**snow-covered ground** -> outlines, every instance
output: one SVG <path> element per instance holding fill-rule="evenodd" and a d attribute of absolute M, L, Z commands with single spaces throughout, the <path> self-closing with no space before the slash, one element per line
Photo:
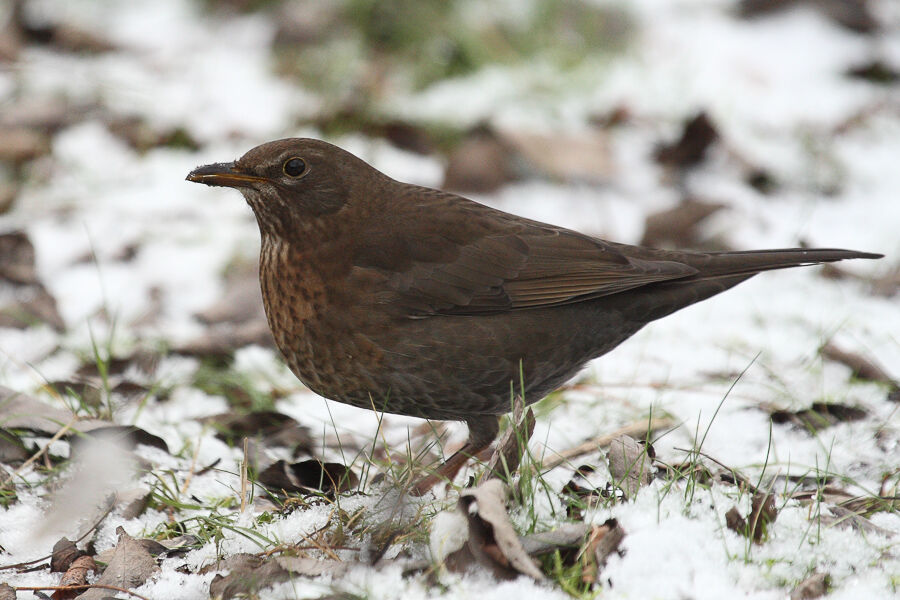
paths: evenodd
<path fill-rule="evenodd" d="M 531 443 L 533 454 L 548 456 L 637 420 L 665 412 L 680 424 L 654 444 L 658 458 L 676 464 L 703 438 L 702 452 L 758 481 L 777 482 L 779 516 L 764 544 L 754 545 L 725 526 L 725 512 L 736 503 L 746 515 L 750 498 L 717 483 L 692 495 L 659 478 L 631 501 L 596 510 L 586 517 L 597 524 L 615 516 L 626 532 L 621 554 L 610 557 L 598 584 L 606 598 L 782 598 L 814 571 L 831 575 L 831 598 L 890 598 L 900 590 L 900 510 L 878 511 L 869 516 L 879 532 L 818 524 L 814 506 L 785 497 L 788 476 L 825 477 L 854 496 L 897 495 L 900 458 L 900 403 L 887 400 L 887 386 L 851 378 L 850 368 L 819 353 L 825 341 L 869 358 L 900 379 L 900 293 L 877 295 L 869 282 L 898 267 L 900 238 L 900 87 L 847 78 L 846 70 L 877 59 L 900 71 L 900 10 L 890 2 L 871 2 L 884 29 L 868 36 L 848 31 L 809 7 L 749 20 L 736 18 L 731 1 L 624 2 L 637 28 L 628 50 L 561 71 L 541 62 L 494 67 L 385 99 L 380 110 L 401 120 L 466 126 L 485 121 L 505 129 L 580 135 L 593 118 L 626 107 L 629 119 L 608 131 L 611 172 L 604 184 L 522 180 L 475 199 L 509 211 L 623 242 L 639 243 L 646 215 L 675 205 L 686 190 L 694 197 L 727 205 L 703 224 L 703 233 L 741 249 L 799 245 L 850 248 L 886 254 L 885 259 L 840 264 L 851 276 L 831 280 L 814 268 L 763 274 L 729 292 L 650 325 L 617 349 L 591 364 L 551 411 L 541 411 Z M 29 45 L 0 71 L 0 108 L 65 100 L 72 106 L 95 106 L 52 135 L 50 153 L 31 163 L 12 211 L 0 216 L 0 233 L 21 228 L 36 247 L 37 276 L 54 298 L 67 329 L 60 333 L 45 325 L 0 329 L 0 384 L 57 403 L 41 386 L 71 377 L 98 345 L 124 357 L 139 348 L 175 347 L 205 334 L 195 315 L 222 297 L 227 266 L 256 256 L 259 235 L 250 212 L 237 193 L 189 184 L 183 177 L 197 165 L 234 159 L 254 145 L 275 138 L 321 134 L 294 124 L 320 110 L 322 98 L 273 72 L 270 47 L 275 25 L 261 14 L 206 17 L 201 2 L 161 0 L 152 3 L 70 0 L 29 5 L 106 37 L 119 50 L 87 56 Z M 117 407 L 115 422 L 135 425 L 164 439 L 174 456 L 139 449 L 159 472 L 177 472 L 182 497 L 208 506 L 236 494 L 239 448 L 229 448 L 195 418 L 228 411 L 226 401 L 192 386 L 200 362 L 192 357 L 167 353 L 148 382 L 168 395 Z M 424 576 L 359 566 L 339 578 L 298 578 L 263 592 L 263 598 L 316 597 L 336 587 L 365 597 L 565 598 L 559 587 L 525 578 L 499 584 L 482 572 L 446 576 L 440 589 Z M 339 437 L 364 447 L 378 429 L 375 414 L 323 400 L 302 389 L 270 349 L 252 346 L 239 350 L 232 367 L 263 389 L 289 390 L 276 408 L 310 428 L 315 439 Z M 0 512 L 0 567 L 46 554 L 59 536 L 75 537 L 80 523 L 41 532 L 49 489 L 21 487 L 17 501 Z M 162 570 L 136 592 L 150 598 L 206 598 L 211 575 L 197 572 L 223 555 L 261 550 L 254 541 L 226 529 L 225 538 L 164 562 Z M 705 109 L 722 137 L 704 162 L 676 186 L 652 157 L 655 144 L 678 137 L 684 119 Z M 404 152 L 384 140 L 353 134 L 330 139 L 400 180 L 439 187 L 446 159 Z M 111 132 L 103 112 L 136 116 L 158 130 L 180 127 L 199 143 L 199 151 L 159 147 L 140 153 Z M 866 417 L 816 431 L 771 422 L 763 407 L 795 411 L 827 401 L 865 409 Z M 329 522 L 332 508 L 321 505 L 257 524 L 246 514 L 236 521 L 282 543 L 297 542 Z M 152 509 L 133 519 L 108 516 L 94 539 L 98 552 L 114 546 L 119 524 L 135 537 L 157 533 L 170 516 Z M 382 424 L 385 441 L 400 453 L 416 420 L 387 415 Z M 11 585 L 55 585 L 59 576 L 45 571 L 0 574 Z M 746 163 L 766 171 L 779 185 L 769 196 L 744 183 Z M 536 496 L 534 509 L 552 526 L 560 506 Z M 557 492 L 573 474 L 562 466 L 545 476 Z M 218 468 L 185 482 L 186 471 L 221 460 Z M 370 506 L 365 498 L 344 498 L 346 512 Z M 26 469 L 20 476 L 35 483 L 43 477 Z M 325 458 L 343 460 L 332 447 Z"/>

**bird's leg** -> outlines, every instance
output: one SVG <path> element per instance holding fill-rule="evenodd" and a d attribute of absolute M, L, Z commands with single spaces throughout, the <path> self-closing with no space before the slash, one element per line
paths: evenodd
<path fill-rule="evenodd" d="M 470 458 L 477 457 L 483 452 L 488 449 L 496 437 L 499 430 L 499 419 L 492 415 L 481 415 L 477 417 L 467 421 L 469 432 L 467 443 L 434 471 L 416 481 L 412 486 L 410 494 L 419 497 L 442 481 L 451 481 L 462 467 Z"/>

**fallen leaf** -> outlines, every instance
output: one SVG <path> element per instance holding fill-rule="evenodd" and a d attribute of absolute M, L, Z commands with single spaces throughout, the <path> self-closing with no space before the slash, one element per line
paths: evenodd
<path fill-rule="evenodd" d="M 528 555 L 533 557 L 552 553 L 559 550 L 571 550 L 580 548 L 593 528 L 592 524 L 580 522 L 564 523 L 557 528 L 549 531 L 531 534 L 520 538 L 521 543 L 523 548 Z"/>
<path fill-rule="evenodd" d="M 74 560 L 86 553 L 77 548 L 76 544 L 67 538 L 63 537 L 53 545 L 50 563 L 50 568 L 51 572 L 63 572 L 67 571 Z"/>
<path fill-rule="evenodd" d="M 224 413 L 199 419 L 203 423 L 212 425 L 216 430 L 216 437 L 233 446 L 239 444 L 242 438 L 247 437 L 259 438 L 267 447 L 289 447 L 295 456 L 301 453 L 311 453 L 313 441 L 309 428 L 301 425 L 291 417 L 274 411 L 255 411 L 246 414 Z"/>
<path fill-rule="evenodd" d="M 16 600 L 17 597 L 15 588 L 4 582 L 0 582 L 0 600 Z"/>
<path fill-rule="evenodd" d="M 743 17 L 755 17 L 785 10 L 796 6 L 802 2 L 804 6 L 809 6 L 815 8 L 824 15 L 847 29 L 861 33 L 869 33 L 878 30 L 878 22 L 874 17 L 869 6 L 868 0 L 741 0 L 739 7 L 739 14 Z"/>
<path fill-rule="evenodd" d="M 708 148 L 720 137 L 717 130 L 706 112 L 702 111 L 685 122 L 682 133 L 679 139 L 673 143 L 660 145 L 656 150 L 654 156 L 659 163 L 678 168 L 687 168 L 695 166 L 704 160 Z"/>
<path fill-rule="evenodd" d="M 846 71 L 846 75 L 853 78 L 860 79 L 879 85 L 891 85 L 900 81 L 900 69 L 894 67 L 881 60 L 873 60 L 866 63 L 851 68 Z"/>
<path fill-rule="evenodd" d="M 724 204 L 706 202 L 690 197 L 684 199 L 675 207 L 652 214 L 646 218 L 644 234 L 640 244 L 646 246 L 660 248 L 723 249 L 720 247 L 712 248 L 706 245 L 706 241 L 699 237 L 699 225 L 706 218 L 724 208 Z"/>
<path fill-rule="evenodd" d="M 14 283 L 23 284 L 33 284 L 38 282 L 35 269 L 35 250 L 29 238 L 25 232 L 16 231 L 0 235 L 0 277 Z"/>
<path fill-rule="evenodd" d="M 528 575 L 537 580 L 543 580 L 544 576 L 534 561 L 525 551 L 520 540 L 511 523 L 505 507 L 505 486 L 497 479 L 491 479 L 474 488 L 465 490 L 461 493 L 458 504 L 460 510 L 467 516 L 469 527 L 468 549 L 478 563 L 489 568 L 494 574 L 505 579 L 511 579 L 521 573 Z"/>
<path fill-rule="evenodd" d="M 75 415 L 67 409 L 58 408 L 26 394 L 21 393 L 0 385 L 0 426 L 10 429 L 22 429 L 51 436 L 55 435 L 63 426 L 74 421 L 73 432 L 85 432 L 96 428 L 109 426 L 110 422 L 97 419 L 76 419 Z"/>
<path fill-rule="evenodd" d="M 157 448 L 169 454 L 168 445 L 162 438 L 135 426 L 127 426 L 107 424 L 100 426 L 94 427 L 78 436 L 74 436 L 70 441 L 73 456 L 79 452 L 81 444 L 89 440 L 100 440 L 113 442 L 119 447 L 127 449 L 133 449 L 139 444 Z"/>
<path fill-rule="evenodd" d="M 863 380 L 874 381 L 888 385 L 895 389 L 898 387 L 898 382 L 893 378 L 881 367 L 873 361 L 859 354 L 847 351 L 840 348 L 830 341 L 822 347 L 821 351 L 823 356 L 829 359 L 840 363 L 850 368 L 854 377 Z"/>
<path fill-rule="evenodd" d="M 489 193 L 495 191 L 515 178 L 510 162 L 508 150 L 501 144 L 491 132 L 479 130 L 470 135 L 449 154 L 442 185 L 442 189 L 473 193 Z"/>
<path fill-rule="evenodd" d="M 648 449 L 629 436 L 623 435 L 612 441 L 609 447 L 607 457 L 609 465 L 609 470 L 614 484 L 622 490 L 626 498 L 633 498 L 640 488 L 648 484 L 651 480 L 653 472 L 652 462 L 648 456 Z"/>
<path fill-rule="evenodd" d="M 864 516 L 857 511 L 843 506 L 831 506 L 827 508 L 830 515 L 824 514 L 820 514 L 819 518 L 821 522 L 828 526 L 835 526 L 843 528 L 851 528 L 857 531 L 889 537 L 894 537 L 896 532 L 880 527 Z M 885 507 L 891 506 L 889 502 L 884 502 Z"/>
<path fill-rule="evenodd" d="M 263 561 L 246 560 L 239 564 L 226 576 L 216 576 L 210 584 L 209 593 L 214 600 L 229 600 L 233 598 L 251 596 L 262 589 L 299 576 L 315 577 L 326 574 L 338 577 L 350 567 L 351 563 L 341 561 L 279 556 L 269 558 Z"/>
<path fill-rule="evenodd" d="M 774 495 L 758 492 L 752 495 L 750 516 L 746 519 L 741 516 L 737 508 L 733 507 L 727 511 L 725 518 L 727 527 L 733 531 L 760 544 L 767 536 L 768 528 L 777 518 L 777 510 L 775 506 Z"/>
<path fill-rule="evenodd" d="M 812 575 L 799 584 L 790 594 L 790 600 L 811 600 L 826 595 L 830 583 L 830 576 L 826 573 L 817 573 Z"/>
<path fill-rule="evenodd" d="M 28 459 L 31 454 L 19 437 L 14 433 L 4 428 L 0 428 L 0 463 L 7 464 L 20 463 Z"/>
<path fill-rule="evenodd" d="M 865 409 L 836 403 L 818 402 L 812 404 L 809 408 L 796 411 L 782 410 L 770 410 L 770 417 L 775 424 L 790 424 L 798 428 L 814 433 L 842 422 L 853 422 L 864 418 L 869 414 Z"/>
<path fill-rule="evenodd" d="M 141 515 L 146 509 L 151 498 L 151 493 L 148 489 L 140 487 L 117 492 L 115 503 L 119 511 L 119 517 L 123 519 L 132 519 Z"/>
<path fill-rule="evenodd" d="M 609 556 L 617 550 L 625 536 L 625 532 L 615 519 L 609 519 L 601 525 L 593 527 L 582 557 L 582 580 L 586 583 L 594 583 L 599 580 L 600 574 Z"/>
<path fill-rule="evenodd" d="M 575 134 L 564 134 L 558 133 L 546 134 L 510 129 L 501 129 L 496 133 L 502 145 L 511 150 L 513 163 L 519 166 L 520 173 L 524 176 L 545 178 L 573 182 L 599 183 L 609 180 L 613 174 L 613 170 L 608 137 L 602 130 L 591 129 Z"/>
<path fill-rule="evenodd" d="M 119 539 L 111 560 L 96 583 L 130 589 L 140 586 L 148 580 L 158 569 L 156 562 L 141 542 L 128 535 L 123 528 L 119 527 L 116 531 Z M 109 590 L 93 588 L 78 596 L 78 600 L 103 600 L 109 596 Z"/>
<path fill-rule="evenodd" d="M 58 585 L 63 586 L 82 586 L 88 584 L 87 577 L 89 572 L 95 572 L 99 570 L 97 564 L 91 556 L 83 555 L 74 559 L 60 580 Z M 78 596 L 81 590 L 55 590 L 51 597 L 54 600 L 69 600 Z"/>
<path fill-rule="evenodd" d="M 223 323 L 212 327 L 202 336 L 173 347 L 172 351 L 176 353 L 191 356 L 217 358 L 230 358 L 235 351 L 249 345 L 255 345 L 272 348 L 276 347 L 266 320 L 253 320 L 238 324 Z"/>
<path fill-rule="evenodd" d="M 291 464 L 283 460 L 277 461 L 258 474 L 257 481 L 272 491 L 291 493 L 308 493 L 319 491 L 329 494 L 339 493 L 355 489 L 360 481 L 355 473 L 343 464 L 328 462 L 324 463 L 315 459 L 311 459 Z"/>
<path fill-rule="evenodd" d="M 50 143 L 48 137 L 44 134 L 28 128 L 15 126 L 0 128 L 0 162 L 7 162 L 17 166 L 50 153 Z"/>
<path fill-rule="evenodd" d="M 113 43 L 98 34 L 69 23 L 61 23 L 43 24 L 36 26 L 25 21 L 24 33 L 31 42 L 50 45 L 62 50 L 75 53 L 92 54 L 107 52 L 118 49 Z"/>
<path fill-rule="evenodd" d="M 34 284 L 15 288 L 12 302 L 0 307 L 0 327 L 7 327 L 21 329 L 42 323 L 47 324 L 59 333 L 65 330 L 65 324 L 59 312 L 55 298 L 51 296 L 41 284 Z"/>

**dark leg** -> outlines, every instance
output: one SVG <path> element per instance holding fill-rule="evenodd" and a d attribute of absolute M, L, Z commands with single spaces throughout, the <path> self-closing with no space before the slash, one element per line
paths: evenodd
<path fill-rule="evenodd" d="M 478 455 L 489 447 L 496 437 L 499 430 L 499 417 L 492 415 L 481 415 L 467 421 L 469 432 L 467 443 L 442 464 L 433 472 L 415 482 L 410 491 L 411 495 L 420 496 L 442 481 L 451 481 L 468 459 Z"/>

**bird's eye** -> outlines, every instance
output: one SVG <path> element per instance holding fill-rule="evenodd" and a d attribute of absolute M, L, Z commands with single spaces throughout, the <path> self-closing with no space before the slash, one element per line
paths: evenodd
<path fill-rule="evenodd" d="M 290 177 L 296 178 L 302 175 L 306 172 L 306 164 L 304 160 L 298 157 L 292 157 L 285 162 L 283 166 L 283 172 Z"/>

